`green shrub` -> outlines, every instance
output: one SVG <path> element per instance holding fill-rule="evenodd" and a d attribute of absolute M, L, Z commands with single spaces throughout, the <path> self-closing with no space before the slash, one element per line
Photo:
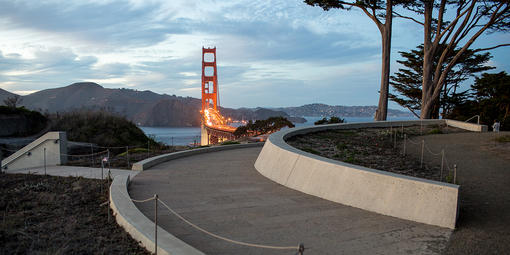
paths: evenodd
<path fill-rule="evenodd" d="M 431 130 L 427 133 L 430 134 L 441 134 L 443 133 L 441 129 L 437 128 L 435 128 Z"/>
<path fill-rule="evenodd" d="M 306 152 L 311 153 L 316 155 L 320 155 L 322 154 L 318 151 L 311 148 L 303 148 L 302 150 Z"/>
<path fill-rule="evenodd" d="M 496 138 L 495 137 L 495 141 L 496 141 L 500 143 L 506 143 L 510 142 L 510 135 L 502 135 L 504 136 L 500 136 Z"/>
<path fill-rule="evenodd" d="M 336 146 L 337 149 L 341 151 L 341 150 L 345 150 L 347 147 L 347 145 L 343 143 L 338 143 Z"/>
<path fill-rule="evenodd" d="M 72 141 L 93 143 L 102 146 L 134 146 L 146 147 L 148 140 L 151 148 L 160 148 L 165 146 L 157 142 L 152 138 L 148 136 L 132 122 L 123 117 L 110 112 L 102 111 L 81 110 L 62 114 L 58 113 L 52 116 L 52 125 L 51 129 L 55 131 L 63 131 L 67 132 L 67 138 Z"/>

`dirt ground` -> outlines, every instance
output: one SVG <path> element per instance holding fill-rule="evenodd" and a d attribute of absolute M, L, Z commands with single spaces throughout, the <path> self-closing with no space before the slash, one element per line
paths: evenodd
<path fill-rule="evenodd" d="M 349 163 L 386 171 L 433 180 L 453 182 L 452 177 L 446 171 L 445 165 L 441 175 L 441 164 L 436 162 L 424 161 L 422 166 L 420 155 L 415 155 L 407 153 L 404 156 L 404 139 L 407 152 L 411 146 L 421 146 L 421 139 L 416 138 L 422 134 L 440 134 L 465 132 L 462 130 L 442 125 L 430 125 L 428 126 L 394 127 L 395 128 L 374 128 L 350 130 L 334 130 L 324 131 L 303 135 L 294 136 L 287 140 L 289 144 L 304 151 L 325 157 Z"/>
<path fill-rule="evenodd" d="M 458 167 L 456 183 L 460 185 L 459 217 L 457 221 L 457 225 L 443 254 L 509 254 L 510 242 L 510 132 L 488 133 L 459 132 L 449 129 L 447 135 L 443 127 L 427 127 L 427 132 L 418 132 L 414 127 L 405 131 L 413 143 L 407 142 L 406 157 L 402 156 L 402 142 L 397 135 L 397 142 L 401 144 L 400 149 L 394 149 L 395 140 L 391 140 L 387 130 L 379 129 L 350 130 L 321 132 L 293 138 L 286 142 L 296 147 L 312 153 L 377 169 L 437 180 L 441 162 L 441 156 L 436 153 L 444 149 L 450 169 L 454 164 Z M 424 153 L 425 170 L 411 170 L 420 169 L 421 143 L 422 139 L 430 151 L 436 154 Z M 419 136 L 420 133 L 429 135 Z"/>
<path fill-rule="evenodd" d="M 150 254 L 126 233 L 121 227 L 117 225 L 113 217 L 108 218 L 108 181 L 94 180 L 81 178 L 18 174 L 0 174 L 0 254 Z"/>

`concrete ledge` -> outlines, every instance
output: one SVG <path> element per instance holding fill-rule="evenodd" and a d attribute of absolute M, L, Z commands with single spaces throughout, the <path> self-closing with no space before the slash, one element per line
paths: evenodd
<path fill-rule="evenodd" d="M 141 171 L 146 170 L 155 165 L 168 161 L 179 158 L 195 155 L 208 152 L 222 151 L 225 150 L 245 148 L 254 147 L 258 147 L 263 145 L 263 143 L 246 143 L 248 144 L 221 145 L 201 148 L 170 153 L 149 158 L 138 162 L 132 165 L 132 170 Z"/>
<path fill-rule="evenodd" d="M 470 131 L 477 132 L 486 132 L 489 130 L 488 129 L 487 125 L 482 125 L 470 123 L 459 121 L 446 119 L 446 124 L 449 126 L 455 127 L 463 129 Z"/>
<path fill-rule="evenodd" d="M 302 151 L 287 144 L 284 140 L 292 136 L 325 130 L 338 129 L 351 129 L 377 127 L 404 126 L 438 124 L 444 124 L 447 120 L 419 120 L 413 121 L 376 122 L 335 124 L 310 127 L 288 129 L 272 134 L 266 142 L 255 164 L 255 168 L 263 175 L 276 182 L 293 189 L 339 203 L 399 218 L 454 229 L 458 213 L 458 206 L 459 186 L 457 185 L 422 179 L 368 168 L 326 158 Z M 456 122 L 449 122 L 460 128 L 475 129 L 483 130 L 480 125 L 465 123 L 461 125 Z"/>
<path fill-rule="evenodd" d="M 145 248 L 150 252 L 154 252 L 155 245 L 154 230 L 154 223 L 141 213 L 131 200 L 128 191 L 128 186 L 130 181 L 129 176 L 121 175 L 114 179 L 110 188 L 110 204 L 115 216 L 117 223 L 123 227 L 135 240 L 140 241 Z M 177 254 L 190 255 L 205 255 L 202 252 L 183 242 L 160 227 L 158 227 L 158 254 L 173 255 Z"/>

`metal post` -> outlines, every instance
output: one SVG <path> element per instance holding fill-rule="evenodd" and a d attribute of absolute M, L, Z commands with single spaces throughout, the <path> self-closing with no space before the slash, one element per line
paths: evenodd
<path fill-rule="evenodd" d="M 157 215 L 158 199 L 158 195 L 156 194 L 154 195 L 155 205 L 155 255 L 157 255 L 157 246 L 158 248 L 157 241 Z"/>
<path fill-rule="evenodd" d="M 454 171 L 453 184 L 456 184 L 456 180 L 457 170 L 457 166 L 458 165 L 454 164 Z"/>
<path fill-rule="evenodd" d="M 46 175 L 47 174 L 46 169 L 46 148 L 44 148 L 44 174 Z"/>
<path fill-rule="evenodd" d="M 422 142 L 422 146 L 421 155 L 420 166 L 421 170 L 423 167 L 423 163 L 424 151 L 424 147 L 425 143 L 423 139 Z"/>
<path fill-rule="evenodd" d="M 445 154 L 444 153 L 444 149 L 442 149 L 441 152 L 441 164 L 440 177 L 440 181 L 442 181 L 442 177 L 444 168 L 444 158 Z"/>
<path fill-rule="evenodd" d="M 130 168 L 129 155 L 129 148 L 130 147 L 126 146 L 126 152 L 127 166 L 128 170 Z"/>

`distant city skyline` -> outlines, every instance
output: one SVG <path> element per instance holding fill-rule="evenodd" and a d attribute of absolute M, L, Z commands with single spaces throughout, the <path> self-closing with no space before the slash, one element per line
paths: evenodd
<path fill-rule="evenodd" d="M 95 82 L 106 88 L 127 88 L 200 98 L 201 47 L 217 47 L 220 105 L 227 107 L 282 107 L 318 103 L 333 105 L 377 105 L 381 62 L 380 34 L 373 22 L 357 10 L 347 11 L 331 10 L 326 12 L 319 8 L 306 5 L 302 0 L 254 1 L 243 0 L 237 1 L 145 1 L 141 0 L 121 1 L 98 0 L 92 1 L 18 1 L 0 0 L 0 88 L 22 95 L 45 89 L 65 86 L 77 82 L 88 81 Z M 412 50 L 423 41 L 423 31 L 419 26 L 409 21 L 395 18 L 393 28 L 392 73 L 401 66 L 395 62 L 400 58 L 398 52 Z M 491 51 L 493 58 L 489 64 L 497 68 L 491 72 L 510 71 L 510 47 L 503 47 Z M 495 33 L 478 40 L 473 47 L 486 47 L 508 42 L 509 34 Z M 397 104 L 390 102 L 390 108 L 401 109 Z"/>

